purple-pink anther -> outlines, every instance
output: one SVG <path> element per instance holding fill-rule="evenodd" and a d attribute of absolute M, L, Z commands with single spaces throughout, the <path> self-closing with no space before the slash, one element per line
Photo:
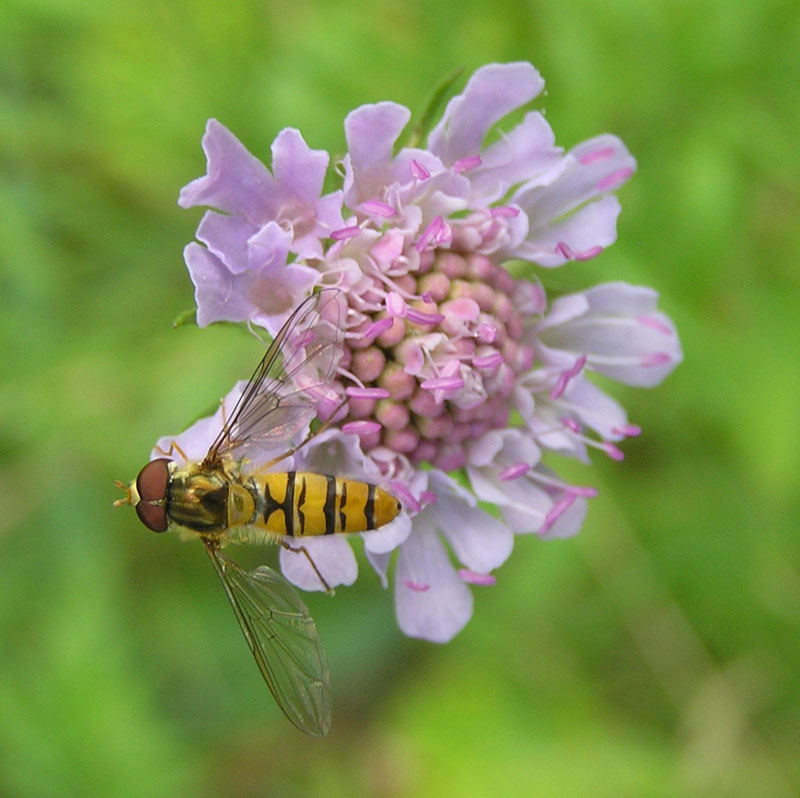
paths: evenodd
<path fill-rule="evenodd" d="M 635 437 L 640 435 L 642 431 L 639 426 L 630 424 L 623 424 L 611 429 L 612 433 L 626 437 Z"/>
<path fill-rule="evenodd" d="M 499 475 L 499 481 L 510 481 L 518 478 L 526 474 L 531 470 L 531 466 L 526 463 L 518 463 L 504 469 Z"/>
<path fill-rule="evenodd" d="M 608 441 L 604 441 L 601 446 L 604 451 L 610 458 L 615 460 L 620 461 L 624 459 L 624 453 L 616 446 L 612 443 Z"/>
<path fill-rule="evenodd" d="M 438 496 L 434 491 L 425 490 L 420 493 L 420 500 L 423 504 L 430 505 L 436 504 L 438 501 Z"/>
<path fill-rule="evenodd" d="M 342 431 L 347 434 L 364 435 L 381 431 L 381 425 L 377 422 L 365 420 L 356 420 L 342 425 Z"/>
<path fill-rule="evenodd" d="M 439 313 L 429 313 L 421 311 L 411 307 L 407 307 L 405 315 L 408 321 L 419 325 L 428 326 L 434 326 L 444 321 L 445 316 Z"/>
<path fill-rule="evenodd" d="M 573 258 L 577 261 L 584 261 L 592 259 L 598 255 L 603 251 L 603 247 L 597 245 L 578 253 L 574 253 Z"/>
<path fill-rule="evenodd" d="M 427 246 L 432 241 L 440 234 L 444 226 L 444 222 L 441 216 L 436 216 L 429 224 L 423 233 L 416 245 L 417 252 L 422 252 Z"/>
<path fill-rule="evenodd" d="M 598 494 L 598 490 L 591 486 L 569 486 L 566 491 L 579 497 L 588 498 L 595 498 Z"/>
<path fill-rule="evenodd" d="M 459 159 L 454 162 L 452 166 L 453 170 L 460 173 L 477 167 L 481 165 L 481 160 L 480 156 L 476 154 Z"/>
<path fill-rule="evenodd" d="M 581 165 L 588 165 L 597 161 L 609 159 L 614 156 L 615 152 L 614 148 L 608 147 L 603 149 L 597 150 L 581 155 L 578 160 Z"/>
<path fill-rule="evenodd" d="M 495 352 L 484 356 L 477 356 L 472 359 L 473 366 L 480 369 L 489 369 L 497 367 L 503 363 L 503 357 L 499 352 Z"/>
<path fill-rule="evenodd" d="M 431 173 L 421 164 L 416 160 L 412 158 L 411 165 L 411 171 L 414 178 L 421 180 L 426 180 L 431 177 Z"/>
<path fill-rule="evenodd" d="M 442 377 L 427 379 L 421 383 L 421 388 L 425 390 L 450 392 L 459 390 L 464 387 L 464 382 L 463 378 L 455 376 L 449 377 Z"/>
<path fill-rule="evenodd" d="M 371 324 L 365 331 L 363 335 L 365 339 L 371 340 L 377 337 L 391 328 L 393 324 L 393 320 L 390 316 L 379 320 Z"/>
<path fill-rule="evenodd" d="M 586 355 L 582 355 L 576 361 L 570 369 L 562 371 L 550 393 L 550 398 L 554 400 L 558 399 L 563 394 L 571 380 L 581 372 L 587 360 Z"/>
<path fill-rule="evenodd" d="M 500 217 L 515 218 L 520 215 L 520 209 L 509 206 L 497 206 L 490 209 L 491 216 L 496 218 Z"/>
<path fill-rule="evenodd" d="M 336 230 L 331 233 L 331 238 L 336 241 L 345 240 L 357 236 L 360 232 L 360 228 L 357 226 L 350 226 Z"/>
<path fill-rule="evenodd" d="M 424 592 L 430 589 L 430 585 L 426 584 L 418 583 L 411 580 L 405 580 L 405 586 L 410 590 L 418 592 Z"/>
<path fill-rule="evenodd" d="M 666 352 L 656 352 L 644 356 L 639 363 L 645 367 L 649 367 L 661 365 L 671 362 L 672 356 Z"/>
<path fill-rule="evenodd" d="M 665 335 L 671 336 L 674 334 L 672 329 L 667 324 L 656 318 L 645 315 L 640 315 L 636 317 L 636 321 L 643 325 L 655 330 Z"/>
<path fill-rule="evenodd" d="M 395 214 L 395 209 L 391 206 L 383 202 L 376 200 L 368 200 L 361 204 L 361 209 L 366 213 L 378 216 L 385 218 L 389 218 Z"/>
<path fill-rule="evenodd" d="M 540 527 L 539 534 L 543 534 L 547 532 L 561 515 L 573 504 L 577 497 L 576 493 L 568 493 L 556 502 L 546 516 L 541 528 Z"/>
<path fill-rule="evenodd" d="M 393 494 L 402 501 L 407 508 L 413 512 L 419 512 L 421 509 L 421 504 L 413 495 L 406 485 L 398 479 L 390 483 L 390 489 Z"/>
<path fill-rule="evenodd" d="M 390 393 L 387 389 L 377 387 L 367 388 L 355 386 L 346 388 L 345 392 L 348 397 L 362 399 L 381 399 L 390 397 Z"/>
<path fill-rule="evenodd" d="M 630 167 L 623 167 L 613 172 L 598 182 L 596 186 L 597 190 L 601 192 L 610 190 L 617 187 L 626 180 L 634 173 L 634 169 Z"/>
<path fill-rule="evenodd" d="M 483 574 L 466 569 L 458 569 L 458 575 L 462 581 L 478 586 L 494 586 L 496 583 L 496 578 L 490 574 Z"/>

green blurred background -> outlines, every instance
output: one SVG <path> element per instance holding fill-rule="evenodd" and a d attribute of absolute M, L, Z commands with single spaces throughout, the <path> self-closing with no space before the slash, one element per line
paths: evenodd
<path fill-rule="evenodd" d="M 795 795 L 800 788 L 800 669 L 798 272 L 800 21 L 795 2 L 505 2 L 258 2 L 6 0 L 0 6 L 0 242 L 2 381 L 0 385 L 0 794 L 12 796 L 320 795 L 325 796 L 638 796 Z M 335 704 L 333 731 L 325 741 L 308 740 L 283 719 L 264 687 L 201 549 L 146 533 L 131 511 L 112 511 L 113 478 L 131 479 L 156 439 L 206 411 L 258 359 L 258 343 L 230 328 L 170 330 L 171 319 L 193 302 L 181 255 L 201 214 L 176 207 L 178 188 L 205 170 L 199 142 L 208 116 L 218 117 L 263 159 L 281 127 L 298 126 L 312 146 L 343 152 L 342 117 L 361 103 L 393 98 L 420 112 L 434 84 L 457 67 L 521 59 L 533 61 L 548 82 L 542 106 L 562 146 L 608 131 L 619 134 L 639 160 L 638 176 L 623 189 L 618 243 L 600 258 L 559 272 L 574 286 L 619 278 L 656 287 L 681 333 L 687 361 L 656 391 L 616 390 L 644 434 L 626 444 L 626 461 L 564 466 L 566 475 L 601 488 L 578 538 L 550 543 L 521 537 L 495 588 L 476 589 L 475 618 L 444 648 L 404 638 L 395 627 L 391 596 L 366 566 L 356 587 L 308 599 L 330 656 Z"/>

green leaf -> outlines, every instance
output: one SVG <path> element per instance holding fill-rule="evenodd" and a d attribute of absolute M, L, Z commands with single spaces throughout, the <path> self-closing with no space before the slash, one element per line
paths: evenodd
<path fill-rule="evenodd" d="M 172 328 L 175 329 L 185 326 L 193 325 L 197 326 L 196 313 L 196 308 L 191 308 L 181 312 L 174 320 L 172 324 Z"/>
<path fill-rule="evenodd" d="M 418 120 L 414 125 L 405 146 L 412 147 L 417 147 L 433 126 L 433 121 L 445 99 L 455 83 L 461 76 L 464 71 L 464 67 L 460 67 L 443 80 L 436 88 Z"/>

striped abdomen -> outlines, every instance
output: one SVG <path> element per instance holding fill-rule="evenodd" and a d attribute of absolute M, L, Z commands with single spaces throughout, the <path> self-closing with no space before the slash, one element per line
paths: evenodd
<path fill-rule="evenodd" d="M 383 488 L 367 483 L 328 475 L 293 471 L 289 472 L 261 474 L 251 477 L 250 483 L 257 493 L 257 512 L 252 523 L 275 534 L 295 537 L 368 531 L 380 527 L 394 519 L 400 511 L 400 503 Z"/>

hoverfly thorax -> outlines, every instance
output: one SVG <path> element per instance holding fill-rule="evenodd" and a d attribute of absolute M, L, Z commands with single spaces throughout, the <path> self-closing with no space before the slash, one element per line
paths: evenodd
<path fill-rule="evenodd" d="M 224 532 L 232 525 L 229 510 L 229 505 L 240 508 L 235 514 L 241 518 L 245 513 L 246 497 L 242 496 L 242 486 L 234 485 L 223 471 L 206 471 L 194 464 L 189 464 L 182 468 L 177 468 L 172 475 L 169 492 L 168 513 L 170 521 L 206 536 L 212 536 Z M 247 520 L 252 514 L 253 499 L 249 496 L 251 511 L 247 516 Z"/>

